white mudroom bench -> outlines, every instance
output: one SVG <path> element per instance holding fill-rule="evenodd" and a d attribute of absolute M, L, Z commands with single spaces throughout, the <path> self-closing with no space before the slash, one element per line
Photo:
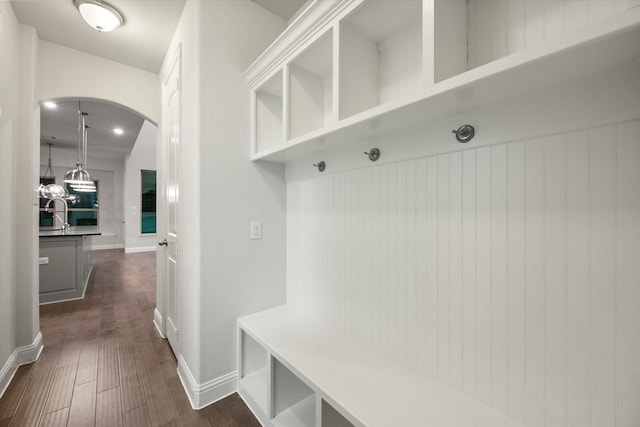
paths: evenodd
<path fill-rule="evenodd" d="M 340 332 L 329 330 L 314 320 L 285 306 L 238 318 L 239 394 L 264 426 L 305 426 L 316 427 L 373 426 L 467 427 L 523 427 L 520 423 L 453 389 L 443 385 L 376 353 L 372 349 L 359 344 Z"/>

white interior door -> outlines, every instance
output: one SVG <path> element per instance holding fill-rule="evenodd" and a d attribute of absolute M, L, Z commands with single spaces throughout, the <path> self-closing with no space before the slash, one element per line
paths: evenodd
<path fill-rule="evenodd" d="M 179 354 L 179 298 L 178 261 L 179 257 L 178 230 L 179 169 L 179 159 L 181 139 L 181 116 L 180 75 L 181 71 L 180 60 L 180 49 L 177 53 L 164 82 L 163 91 L 163 99 L 165 112 L 164 135 L 165 170 L 164 203 L 166 226 L 166 238 L 164 248 L 164 254 L 165 300 L 165 321 L 167 338 L 175 354 Z"/>

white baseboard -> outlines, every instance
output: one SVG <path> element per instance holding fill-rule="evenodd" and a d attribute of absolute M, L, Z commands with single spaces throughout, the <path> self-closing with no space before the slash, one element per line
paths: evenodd
<path fill-rule="evenodd" d="M 190 401 L 192 408 L 196 410 L 201 409 L 226 397 L 237 391 L 237 380 L 238 372 L 234 371 L 215 379 L 206 382 L 202 384 L 197 384 L 187 364 L 182 355 L 178 355 L 178 375 Z"/>
<path fill-rule="evenodd" d="M 154 308 L 154 314 L 153 323 L 157 330 L 159 334 L 162 338 L 166 338 L 165 334 L 163 333 L 164 327 L 163 321 L 163 317 L 159 311 L 156 306 L 156 308 Z"/>
<path fill-rule="evenodd" d="M 17 371 L 16 356 L 16 351 L 14 350 L 11 354 L 8 359 L 4 365 L 0 370 L 0 397 L 2 397 L 15 373 Z"/>
<path fill-rule="evenodd" d="M 95 245 L 96 244 L 92 245 L 92 250 L 103 250 L 118 249 L 122 249 L 124 248 L 124 244 L 113 244 Z"/>
<path fill-rule="evenodd" d="M 6 362 L 0 370 L 0 398 L 4 394 L 17 370 L 19 366 L 33 362 L 37 360 L 43 348 L 42 335 L 39 331 L 33 342 L 29 345 L 16 348 L 11 354 Z"/>
<path fill-rule="evenodd" d="M 158 249 L 157 248 L 156 246 L 150 246 L 146 247 L 140 247 L 126 248 L 124 249 L 125 253 L 131 253 L 150 252 L 154 252 Z"/>

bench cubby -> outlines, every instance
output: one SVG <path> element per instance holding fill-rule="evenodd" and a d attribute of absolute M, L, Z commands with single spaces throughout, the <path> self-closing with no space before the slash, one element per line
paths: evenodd
<path fill-rule="evenodd" d="M 285 306 L 238 318 L 240 371 L 239 393 L 264 426 L 360 427 L 367 426 L 439 427 L 446 425 L 461 427 L 523 427 L 519 423 L 450 387 L 445 386 L 390 359 L 380 356 L 371 349 L 359 344 L 340 332 L 328 329 L 318 322 Z M 254 373 L 263 371 L 265 356 L 270 366 L 265 385 L 260 390 L 268 390 L 267 405 L 260 405 L 245 383 Z M 260 363 L 246 363 L 255 357 Z M 250 373 L 246 369 L 261 366 Z M 254 343 L 263 350 L 254 349 Z M 252 356 L 243 353 L 254 352 Z"/>

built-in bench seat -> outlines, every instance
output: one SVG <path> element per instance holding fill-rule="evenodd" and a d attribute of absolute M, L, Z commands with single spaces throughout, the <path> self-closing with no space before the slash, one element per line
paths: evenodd
<path fill-rule="evenodd" d="M 359 426 L 482 427 L 515 427 L 521 424 L 465 395 L 413 371 L 355 342 L 339 332 L 331 331 L 312 319 L 298 313 L 286 306 L 282 306 L 238 319 L 239 339 L 239 393 L 264 426 L 309 426 L 326 427 Z"/>

